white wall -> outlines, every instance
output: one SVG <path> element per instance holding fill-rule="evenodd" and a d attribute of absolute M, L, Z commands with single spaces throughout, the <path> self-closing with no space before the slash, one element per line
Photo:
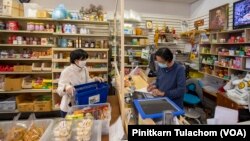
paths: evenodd
<path fill-rule="evenodd" d="M 213 9 L 222 5 L 229 3 L 229 30 L 232 29 L 232 21 L 233 15 L 232 17 L 233 9 L 233 3 L 239 0 L 200 0 L 196 2 L 192 4 L 191 4 L 189 24 L 190 29 L 193 29 L 194 27 L 194 21 L 202 19 L 204 19 L 205 23 L 206 24 L 202 27 L 200 27 L 201 29 L 205 29 L 209 27 L 209 10 Z"/>
<path fill-rule="evenodd" d="M 130 10 L 128 9 L 132 9 L 138 12 L 143 13 L 158 14 L 176 16 L 185 17 L 189 17 L 190 13 L 189 12 L 190 5 L 188 4 L 183 3 L 167 2 L 151 0 L 125 0 L 125 9 Z M 95 4 L 99 4 L 103 5 L 104 9 L 107 11 L 114 11 L 115 5 L 116 0 L 31 0 L 31 2 L 37 3 L 42 6 L 46 8 L 52 9 L 56 7 L 57 5 L 61 3 L 65 4 L 66 8 L 69 9 L 74 10 L 78 9 L 82 6 L 88 7 L 91 3 Z"/>

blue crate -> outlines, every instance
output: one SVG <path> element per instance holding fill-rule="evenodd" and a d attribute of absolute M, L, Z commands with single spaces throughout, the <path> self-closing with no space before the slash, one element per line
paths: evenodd
<path fill-rule="evenodd" d="M 109 85 L 107 83 L 93 82 L 91 83 L 83 84 L 75 86 L 76 93 L 75 98 L 76 104 L 79 105 L 94 104 L 101 103 L 105 103 L 107 100 L 107 98 L 109 90 Z"/>

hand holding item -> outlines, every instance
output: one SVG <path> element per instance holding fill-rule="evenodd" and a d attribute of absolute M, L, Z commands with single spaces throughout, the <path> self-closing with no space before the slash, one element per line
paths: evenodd
<path fill-rule="evenodd" d="M 165 95 L 165 93 L 160 91 L 161 90 L 155 89 L 152 91 L 153 96 L 161 96 L 161 97 Z"/>
<path fill-rule="evenodd" d="M 69 85 L 68 84 L 65 88 L 66 93 L 73 96 L 75 91 L 75 88 L 73 86 Z"/>
<path fill-rule="evenodd" d="M 150 92 L 154 90 L 155 88 L 156 90 L 156 86 L 152 84 L 151 84 L 147 87 L 147 91 Z"/>
<path fill-rule="evenodd" d="M 100 82 L 104 82 L 104 79 L 100 77 L 95 77 L 94 80 Z"/>

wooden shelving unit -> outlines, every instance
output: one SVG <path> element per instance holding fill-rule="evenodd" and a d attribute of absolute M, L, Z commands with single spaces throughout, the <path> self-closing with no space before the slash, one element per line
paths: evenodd
<path fill-rule="evenodd" d="M 69 53 L 78 48 L 61 48 L 57 45 L 59 38 L 74 39 L 85 39 L 93 41 L 102 40 L 109 41 L 110 35 L 110 23 L 108 22 L 91 21 L 75 20 L 68 19 L 62 20 L 56 20 L 49 18 L 35 18 L 13 17 L 8 17 L 0 16 L 0 20 L 5 22 L 13 20 L 18 21 L 16 22 L 21 23 L 22 27 L 26 27 L 27 22 L 44 23 L 44 25 L 47 23 L 55 25 L 60 24 L 62 25 L 66 23 L 68 24 L 70 23 L 76 25 L 78 28 L 83 26 L 91 31 L 91 34 L 70 34 L 58 33 L 42 31 L 29 31 L 25 29 L 19 30 L 0 30 L 0 38 L 4 37 L 5 42 L 0 42 L 0 51 L 5 50 L 14 49 L 12 50 L 20 49 L 24 49 L 28 48 L 30 50 L 52 50 L 52 54 L 51 58 L 0 58 L 0 61 L 14 64 L 21 63 L 28 64 L 30 65 L 34 62 L 47 62 L 52 63 L 52 70 L 47 72 L 41 71 L 43 72 L 0 72 L 0 75 L 4 75 L 11 76 L 17 75 L 25 77 L 25 75 L 38 76 L 45 76 L 47 78 L 52 80 L 52 89 L 50 90 L 25 89 L 18 91 L 0 91 L 0 94 L 23 94 L 27 93 L 46 94 L 51 94 L 52 98 L 52 110 L 60 110 L 54 107 L 60 99 L 60 95 L 59 97 L 56 93 L 56 89 L 58 84 L 58 76 L 62 72 L 64 67 L 59 68 L 55 67 L 57 63 L 58 64 L 66 66 L 70 64 L 69 58 L 64 56 L 63 58 L 54 58 L 54 53 L 70 55 Z M 108 75 L 109 57 L 109 47 L 105 48 L 81 48 L 89 53 L 89 58 L 86 65 L 89 65 L 89 71 L 91 75 Z M 27 36 L 42 37 L 51 38 L 54 40 L 54 44 L 42 45 L 8 44 L 6 39 L 8 35 Z M 106 58 L 98 57 L 92 55 L 98 53 L 106 54 Z M 106 67 L 92 67 L 98 65 L 102 65 Z"/>
<path fill-rule="evenodd" d="M 250 72 L 250 70 L 249 70 L 245 68 L 246 60 L 248 58 L 250 58 L 250 56 L 246 56 L 245 51 L 241 48 L 244 47 L 249 46 L 250 42 L 250 29 L 249 28 L 245 29 L 235 30 L 212 33 L 211 33 L 209 38 L 211 42 L 201 43 L 200 44 L 200 54 L 199 52 L 200 60 L 200 71 L 205 74 L 211 76 L 228 81 L 230 79 L 225 79 L 224 77 L 220 77 L 213 74 L 218 74 L 219 72 L 220 71 L 225 70 L 229 77 L 233 74 L 242 74 Z M 204 57 L 205 59 L 208 57 L 215 57 L 218 59 L 212 64 L 208 63 L 204 63 L 203 61 Z M 229 41 L 231 37 L 242 37 L 244 38 L 244 42 L 229 42 Z M 210 66 L 214 69 L 210 70 L 214 73 L 210 74 L 204 72 L 204 67 L 207 67 L 205 66 Z M 240 58 L 243 60 L 239 61 L 238 61 L 240 67 L 233 67 L 233 60 L 238 59 L 236 58 Z M 224 60 L 229 60 L 229 62 L 226 62 L 229 65 L 220 65 L 221 62 L 224 62 Z M 244 52 L 244 54 L 235 53 L 237 52 Z M 234 53 L 229 53 L 229 51 L 234 52 Z M 231 60 L 232 63 L 230 63 Z"/>

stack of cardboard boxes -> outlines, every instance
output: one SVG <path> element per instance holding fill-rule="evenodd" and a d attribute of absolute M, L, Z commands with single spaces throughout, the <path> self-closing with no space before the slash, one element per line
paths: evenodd
<path fill-rule="evenodd" d="M 0 0 L 0 15 L 6 16 L 19 17 L 23 17 L 24 15 L 24 11 L 23 4 L 21 3 L 17 0 Z"/>

